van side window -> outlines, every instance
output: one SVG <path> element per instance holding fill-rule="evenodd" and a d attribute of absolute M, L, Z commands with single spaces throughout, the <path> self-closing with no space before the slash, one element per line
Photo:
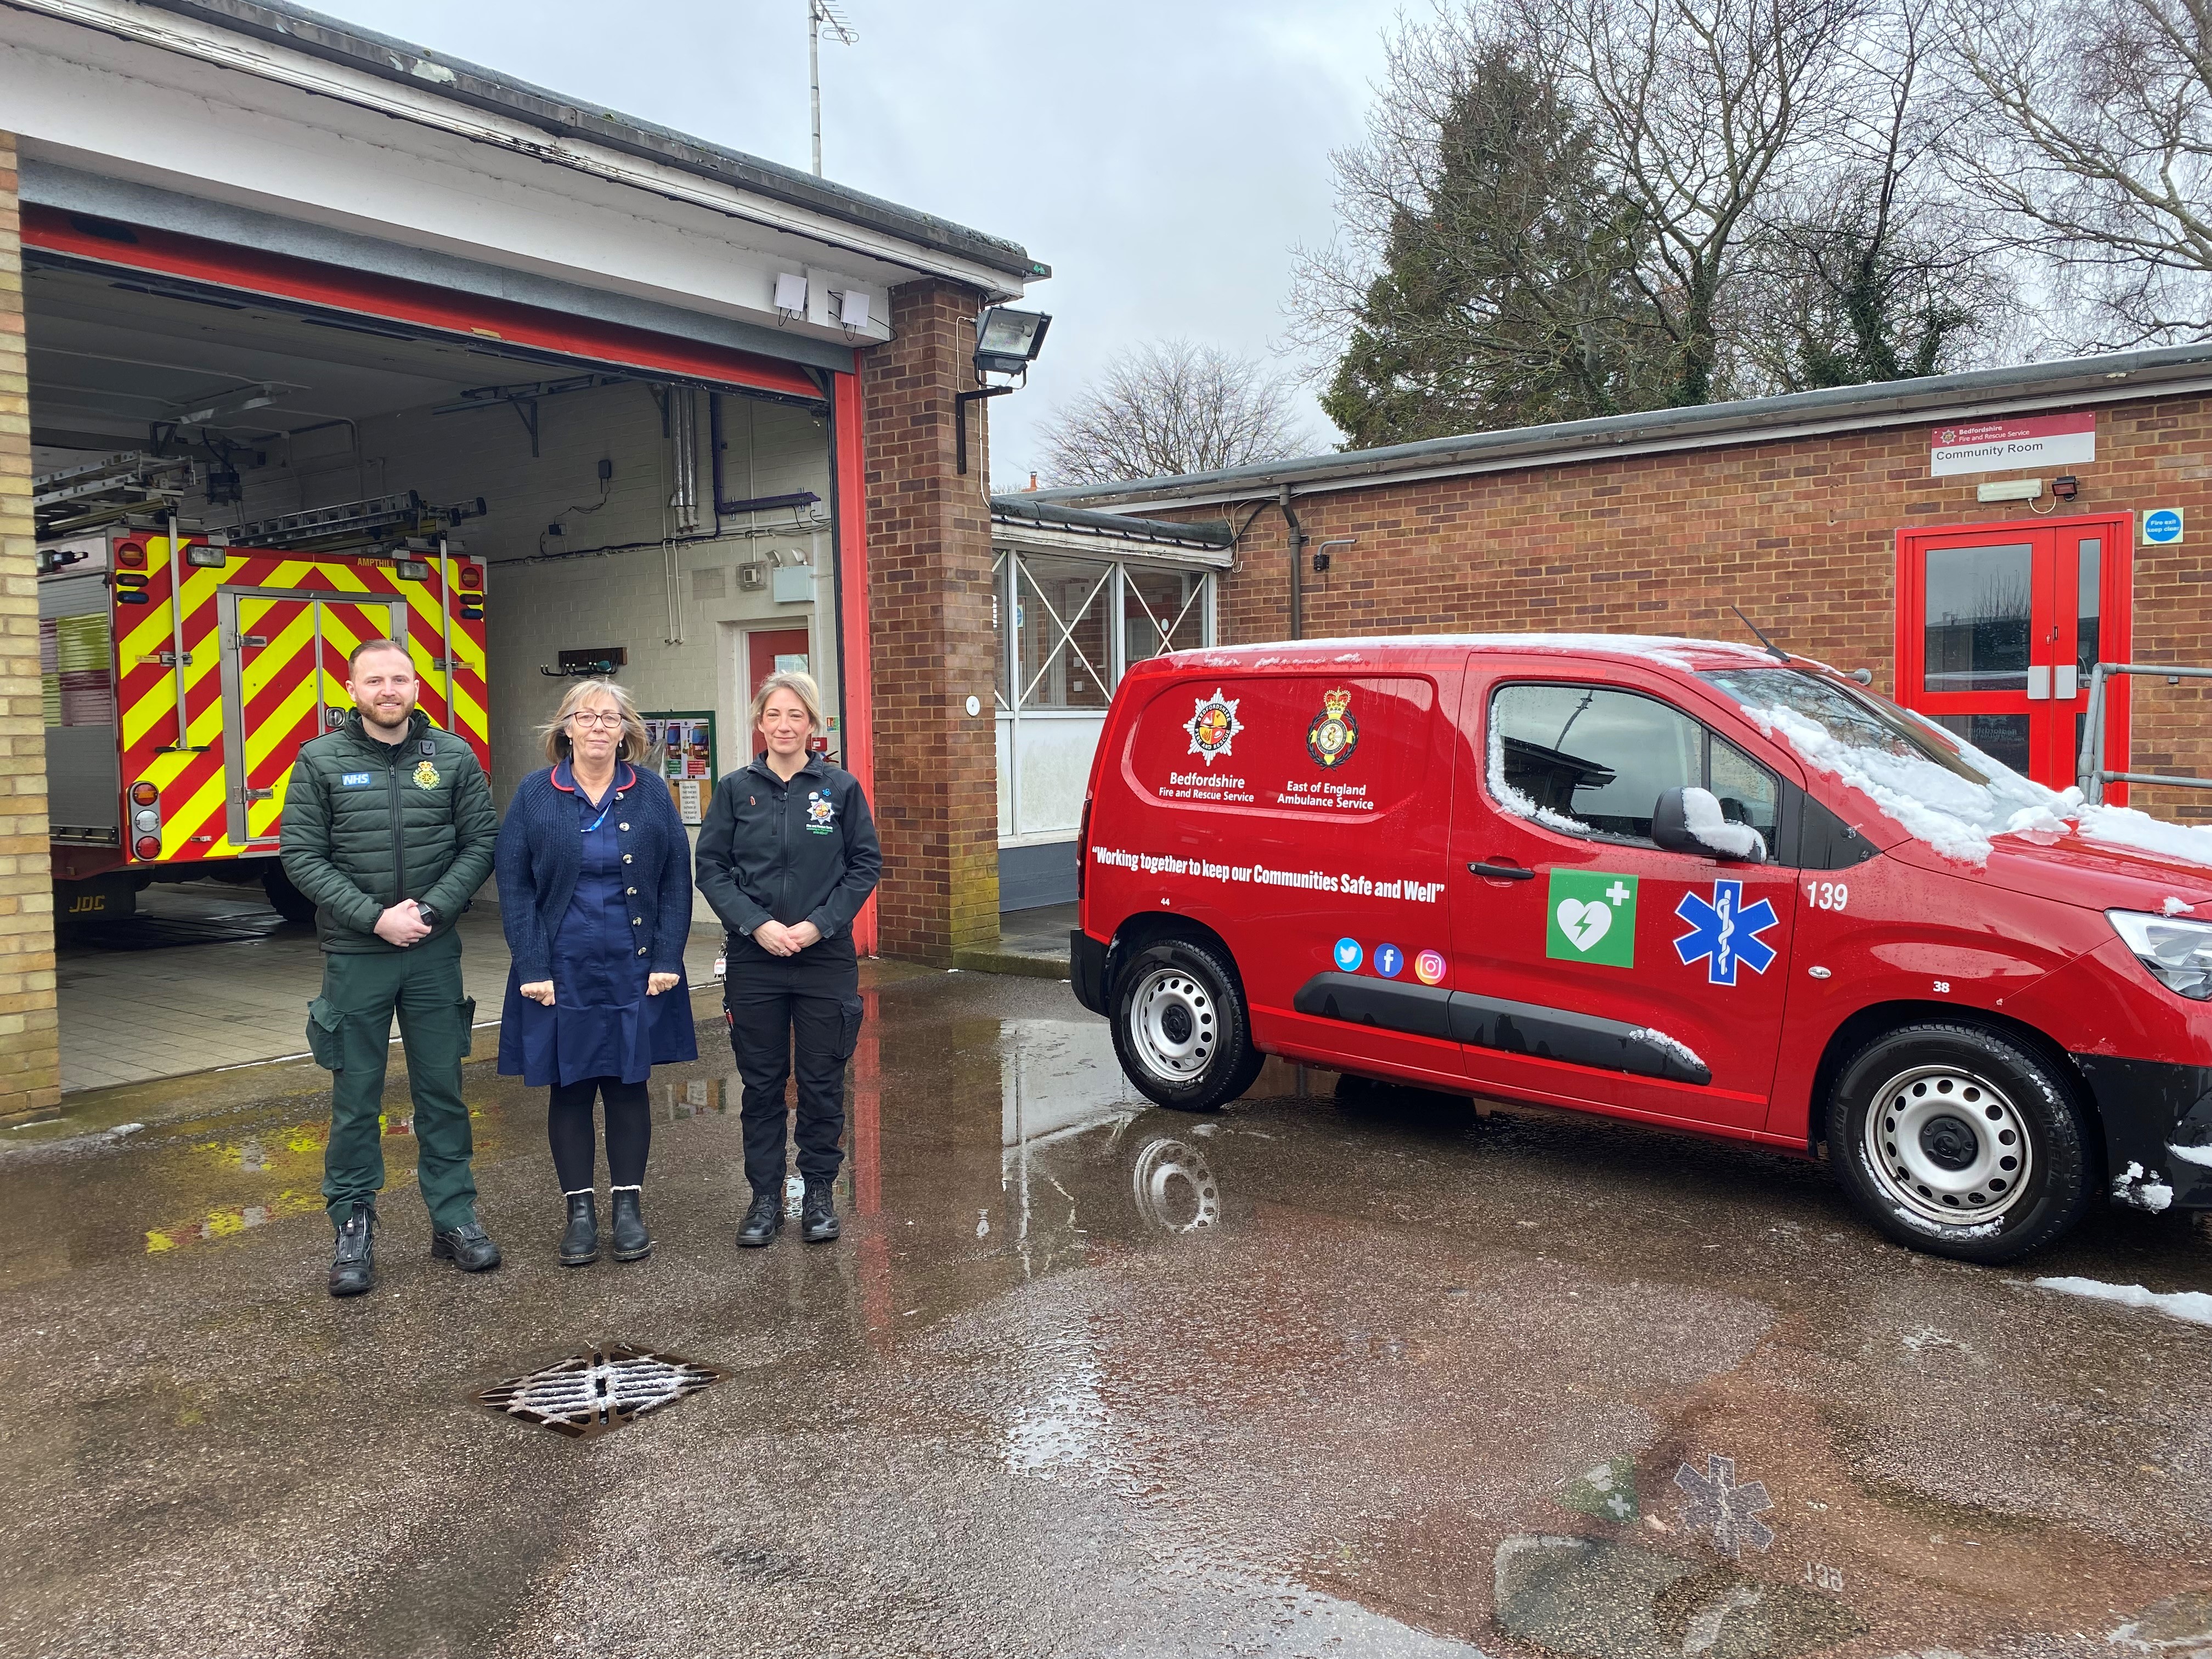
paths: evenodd
<path fill-rule="evenodd" d="M 1779 787 L 1774 777 L 1737 748 L 1673 707 L 1650 696 L 1588 684 L 1522 684 L 1501 687 L 1492 700 L 1489 744 L 1491 793 L 1507 810 L 1566 831 L 1648 841 L 1655 802 L 1668 788 L 1706 787 L 1718 798 L 1728 820 L 1752 824 L 1771 842 L 1778 819 Z"/>

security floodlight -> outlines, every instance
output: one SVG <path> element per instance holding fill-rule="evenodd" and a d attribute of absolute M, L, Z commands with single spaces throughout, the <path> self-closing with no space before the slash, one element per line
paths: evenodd
<path fill-rule="evenodd" d="M 1048 314 L 995 307 L 984 311 L 977 319 L 977 343 L 974 361 L 979 376 L 984 374 L 1023 374 L 1038 355 L 1051 319 Z"/>

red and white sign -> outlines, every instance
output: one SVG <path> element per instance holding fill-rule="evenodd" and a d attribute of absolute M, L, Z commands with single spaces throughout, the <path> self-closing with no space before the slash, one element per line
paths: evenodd
<path fill-rule="evenodd" d="M 2095 416 L 2092 413 L 2012 416 L 1936 428 L 1931 431 L 1930 477 L 2088 463 L 2095 460 Z"/>

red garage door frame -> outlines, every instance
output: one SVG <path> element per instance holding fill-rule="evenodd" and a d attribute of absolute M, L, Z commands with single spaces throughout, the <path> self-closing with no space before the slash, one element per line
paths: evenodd
<path fill-rule="evenodd" d="M 843 763 L 873 799 L 872 696 L 862 411 L 856 373 L 830 371 L 828 392 L 814 374 L 797 364 L 669 335 L 183 234 L 26 204 L 21 214 L 23 248 L 127 271 L 172 278 L 616 368 L 828 404 L 831 426 L 833 556 L 836 562 Z M 872 901 L 854 924 L 854 941 L 861 953 L 873 955 L 877 939 L 877 908 Z"/>

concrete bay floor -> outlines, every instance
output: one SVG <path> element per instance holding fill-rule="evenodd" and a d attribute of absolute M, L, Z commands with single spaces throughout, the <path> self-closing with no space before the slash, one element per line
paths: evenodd
<path fill-rule="evenodd" d="M 868 1025 L 854 1063 L 845 1240 L 740 1254 L 736 1102 L 709 1025 L 700 1065 L 659 1073 L 647 1207 L 660 1247 L 647 1262 L 560 1270 L 540 1095 L 472 1068 L 483 1207 L 508 1265 L 477 1279 L 430 1263 L 396 1075 L 378 1293 L 345 1304 L 323 1296 L 320 1074 L 294 1066 L 72 1101 L 72 1119 L 0 1140 L 1 1655 L 1611 1654 L 2018 1656 L 2191 1652 L 2212 1642 L 2212 1329 L 2039 1289 L 2041 1275 L 2204 1289 L 2212 1253 L 2189 1219 L 2100 1212 L 2069 1242 L 2015 1268 L 1980 1270 L 1898 1251 L 1861 1227 L 1817 1166 L 1612 1123 L 1395 1093 L 1298 1097 L 1279 1078 L 1210 1120 L 1141 1108 L 1117 1072 L 1104 1029 L 1051 981 L 871 968 Z M 724 1381 L 604 1438 L 574 1442 L 485 1410 L 472 1395 L 604 1338 L 722 1366 Z M 1714 1547 L 1716 1511 L 1771 1528 L 1729 1560 Z"/>

